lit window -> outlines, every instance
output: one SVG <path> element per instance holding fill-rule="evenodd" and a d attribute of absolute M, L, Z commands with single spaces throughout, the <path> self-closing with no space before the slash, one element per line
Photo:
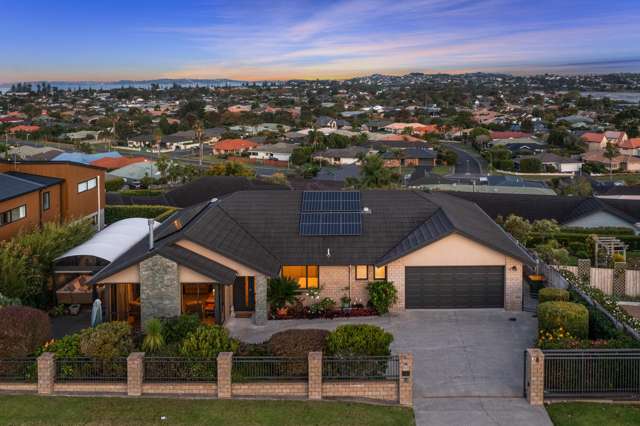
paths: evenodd
<path fill-rule="evenodd" d="M 386 265 L 381 267 L 374 267 L 374 279 L 377 280 L 386 280 L 387 278 L 387 269 Z"/>
<path fill-rule="evenodd" d="M 43 193 L 43 201 L 42 199 L 43 210 L 47 210 L 49 209 L 51 205 L 51 201 L 50 192 L 49 193 L 48 191 Z"/>
<path fill-rule="evenodd" d="M 367 280 L 368 278 L 368 266 L 366 265 L 356 265 L 356 280 Z"/>
<path fill-rule="evenodd" d="M 298 284 L 300 288 L 319 288 L 319 267 L 316 265 L 303 265 L 301 266 L 283 266 L 282 271 L 282 276 L 295 280 Z"/>

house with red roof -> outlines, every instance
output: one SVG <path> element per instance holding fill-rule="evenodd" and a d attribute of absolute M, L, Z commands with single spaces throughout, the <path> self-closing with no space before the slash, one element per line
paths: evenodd
<path fill-rule="evenodd" d="M 586 146 L 588 151 L 600 150 L 604 149 L 608 141 L 604 133 L 586 132 L 581 136 L 581 140 Z"/>
<path fill-rule="evenodd" d="M 8 131 L 13 134 L 20 132 L 29 133 L 34 133 L 40 130 L 40 126 L 32 125 L 16 125 L 18 126 L 11 127 Z"/>
<path fill-rule="evenodd" d="M 621 154 L 636 156 L 640 156 L 640 138 L 630 138 L 620 143 L 618 146 Z"/>
<path fill-rule="evenodd" d="M 250 140 L 242 139 L 224 139 L 214 144 L 213 149 L 214 154 L 218 155 L 225 154 L 236 154 L 241 153 L 259 146 L 259 144 Z"/>
<path fill-rule="evenodd" d="M 490 131 L 490 137 L 492 140 L 497 139 L 512 139 L 529 138 L 533 135 L 525 132 L 513 131 Z"/>
<path fill-rule="evenodd" d="M 91 165 L 104 168 L 110 171 L 117 169 L 136 163 L 148 161 L 143 157 L 123 157 L 104 157 L 90 162 Z"/>
<path fill-rule="evenodd" d="M 627 136 L 626 132 L 620 131 L 607 131 L 603 134 L 607 140 L 607 142 L 612 144 L 615 146 L 617 146 L 627 140 L 628 140 L 628 136 Z"/>

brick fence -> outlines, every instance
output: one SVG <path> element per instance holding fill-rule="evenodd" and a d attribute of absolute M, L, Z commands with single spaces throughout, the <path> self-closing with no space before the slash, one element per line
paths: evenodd
<path fill-rule="evenodd" d="M 240 398 L 299 399 L 319 400 L 324 399 L 339 399 L 371 401 L 408 406 L 412 406 L 413 368 L 413 358 L 411 353 L 402 353 L 398 355 L 399 369 L 397 377 L 366 380 L 355 379 L 323 381 L 323 353 L 312 352 L 308 354 L 308 376 L 299 380 L 280 380 L 276 378 L 267 380 L 234 382 L 232 379 L 233 353 L 219 353 L 217 360 L 217 378 L 209 382 L 196 382 L 146 381 L 144 376 L 145 366 L 145 353 L 131 353 L 127 359 L 126 379 L 119 382 L 81 381 L 56 381 L 56 359 L 52 353 L 44 353 L 37 360 L 37 383 L 0 382 L 0 392 L 25 393 L 35 393 L 43 395 L 106 395 L 110 394 L 123 396 L 160 395 L 209 397 L 221 399 Z"/>

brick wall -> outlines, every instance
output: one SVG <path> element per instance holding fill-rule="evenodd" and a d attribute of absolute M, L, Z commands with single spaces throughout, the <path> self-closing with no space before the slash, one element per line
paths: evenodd
<path fill-rule="evenodd" d="M 507 258 L 505 269 L 505 309 L 509 311 L 522 311 L 523 274 L 522 265 L 521 263 L 510 258 Z"/>
<path fill-rule="evenodd" d="M 38 358 L 38 384 L 22 383 L 0 383 L 0 391 L 8 391 L 16 393 L 37 393 L 45 395 L 56 394 L 71 394 L 91 395 L 116 394 L 124 396 L 159 395 L 206 397 L 222 399 L 237 397 L 299 399 L 320 400 L 324 398 L 335 399 L 352 399 L 365 400 L 412 406 L 413 370 L 412 354 L 399 354 L 400 372 L 400 379 L 375 380 L 323 381 L 322 372 L 322 352 L 313 352 L 308 355 L 308 380 L 284 381 L 272 380 L 232 383 L 232 353 L 220 353 L 217 359 L 217 382 L 181 382 L 145 383 L 143 379 L 144 363 L 144 353 L 132 353 L 127 360 L 127 382 L 110 383 L 96 382 L 55 382 L 55 360 L 52 353 L 45 353 Z"/>
<path fill-rule="evenodd" d="M 525 369 L 527 401 L 532 405 L 542 405 L 544 401 L 544 353 L 539 349 L 527 349 Z"/>

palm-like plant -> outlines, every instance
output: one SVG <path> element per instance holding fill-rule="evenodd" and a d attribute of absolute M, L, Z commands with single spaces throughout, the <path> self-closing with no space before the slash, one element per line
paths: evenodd
<path fill-rule="evenodd" d="M 273 310 L 285 307 L 288 304 L 292 304 L 294 303 L 299 290 L 298 283 L 293 279 L 286 277 L 276 277 L 268 280 L 267 299 Z"/>
<path fill-rule="evenodd" d="M 143 350 L 150 352 L 155 352 L 162 348 L 165 344 L 164 338 L 162 334 L 162 322 L 158 319 L 151 319 L 146 323 L 145 328 L 145 336 L 143 340 L 142 346 Z"/>

